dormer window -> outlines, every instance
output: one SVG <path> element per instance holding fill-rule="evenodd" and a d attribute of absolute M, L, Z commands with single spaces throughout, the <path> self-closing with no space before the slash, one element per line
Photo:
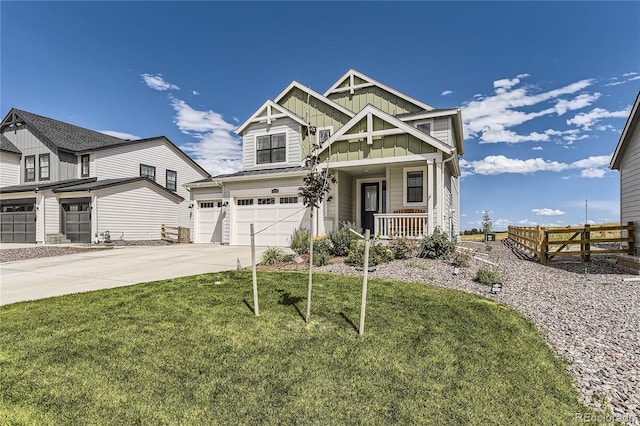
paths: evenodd
<path fill-rule="evenodd" d="M 81 156 L 81 177 L 89 177 L 90 175 L 90 154 L 86 154 Z"/>
<path fill-rule="evenodd" d="M 26 182 L 35 181 L 35 155 L 31 155 L 29 156 L 25 156 L 25 180 Z"/>
<path fill-rule="evenodd" d="M 256 136 L 256 163 L 259 164 L 280 163 L 286 161 L 286 133 L 281 133 L 277 134 Z"/>
<path fill-rule="evenodd" d="M 50 155 L 51 154 L 48 153 L 44 154 L 40 154 L 39 157 L 39 180 L 49 180 L 50 178 Z"/>
<path fill-rule="evenodd" d="M 430 134 L 431 128 L 431 123 L 421 123 L 417 125 L 417 129 L 423 132 L 423 133 Z"/>

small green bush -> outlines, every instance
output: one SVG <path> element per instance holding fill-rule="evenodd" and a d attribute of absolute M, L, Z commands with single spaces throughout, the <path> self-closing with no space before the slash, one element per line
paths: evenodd
<path fill-rule="evenodd" d="M 280 263 L 284 261 L 285 257 L 285 253 L 280 248 L 276 247 L 270 247 L 265 250 L 262 256 L 261 264 L 266 265 L 272 265 Z"/>
<path fill-rule="evenodd" d="M 330 255 L 333 249 L 333 245 L 331 241 L 328 236 L 324 235 L 316 235 L 314 239 L 314 258 L 318 254 L 325 254 Z"/>
<path fill-rule="evenodd" d="M 369 262 L 368 264 L 370 267 L 389 262 L 395 258 L 391 250 L 381 243 L 375 241 L 370 244 L 369 251 Z M 356 241 L 353 245 L 345 262 L 351 265 L 362 267 L 364 266 L 364 248 L 365 244 L 364 241 Z"/>
<path fill-rule="evenodd" d="M 358 240 L 358 236 L 351 232 L 350 228 L 346 227 L 340 230 L 329 233 L 329 237 L 333 245 L 333 249 L 332 254 L 336 256 L 347 256 L 352 245 L 354 241 Z"/>
<path fill-rule="evenodd" d="M 465 251 L 458 251 L 456 250 L 452 252 L 450 257 L 450 261 L 453 266 L 462 267 L 466 267 L 470 264 L 471 257 L 469 253 Z"/>
<path fill-rule="evenodd" d="M 436 228 L 431 236 L 425 236 L 420 242 L 419 253 L 417 257 L 433 259 L 446 259 L 455 248 L 455 244 L 449 240 L 449 237 L 447 233 L 442 231 L 440 228 Z"/>
<path fill-rule="evenodd" d="M 404 259 L 410 257 L 413 252 L 417 249 L 418 244 L 416 240 L 405 237 L 401 237 L 392 239 L 389 244 L 389 248 L 392 252 L 395 259 Z"/>
<path fill-rule="evenodd" d="M 317 254 L 315 253 L 314 252 L 313 260 L 313 264 L 317 267 L 324 266 L 329 264 L 331 260 L 331 255 L 328 253 L 321 252 Z"/>
<path fill-rule="evenodd" d="M 309 231 L 304 228 L 300 228 L 295 230 L 290 239 L 290 249 L 299 254 L 309 254 Z"/>
<path fill-rule="evenodd" d="M 489 266 L 484 266 L 478 269 L 476 276 L 476 281 L 489 286 L 495 283 L 503 283 L 504 278 L 502 273 L 498 266 L 488 265 Z"/>

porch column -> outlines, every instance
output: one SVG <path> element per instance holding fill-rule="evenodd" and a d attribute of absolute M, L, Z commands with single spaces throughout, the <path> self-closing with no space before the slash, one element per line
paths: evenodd
<path fill-rule="evenodd" d="M 428 160 L 427 165 L 427 212 L 428 216 L 427 221 L 427 231 L 428 235 L 432 234 L 434 230 L 435 222 L 434 214 L 435 208 L 435 204 L 434 193 L 435 183 L 434 162 Z"/>
<path fill-rule="evenodd" d="M 448 232 L 445 226 L 444 221 L 444 211 L 445 207 L 444 196 L 445 189 L 444 184 L 444 177 L 443 164 L 441 160 L 435 164 L 436 186 L 435 192 L 436 196 L 436 226 L 440 227 L 444 231 Z"/>

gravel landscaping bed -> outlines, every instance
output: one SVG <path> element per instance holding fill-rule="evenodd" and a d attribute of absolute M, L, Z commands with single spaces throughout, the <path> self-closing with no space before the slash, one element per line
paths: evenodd
<path fill-rule="evenodd" d="M 599 408 L 603 405 L 608 405 L 617 421 L 636 425 L 640 423 L 640 281 L 622 281 L 637 276 L 626 274 L 607 262 L 605 256 L 592 256 L 591 263 L 580 263 L 578 259 L 552 263 L 546 266 L 519 258 L 501 242 L 482 243 L 464 242 L 459 244 L 474 249 L 477 257 L 499 264 L 505 276 L 503 291 L 496 295 L 490 294 L 488 287 L 474 281 L 476 270 L 487 263 L 474 259 L 468 267 L 461 268 L 458 276 L 453 275 L 453 268 L 448 262 L 415 258 L 378 265 L 369 277 L 421 282 L 478 294 L 512 306 L 532 321 L 559 355 L 568 362 L 567 369 L 576 379 L 585 404 Z M 337 262 L 317 269 L 319 271 L 349 275 L 362 275 L 354 267 Z M 614 420 L 605 416 L 602 420 Z"/>

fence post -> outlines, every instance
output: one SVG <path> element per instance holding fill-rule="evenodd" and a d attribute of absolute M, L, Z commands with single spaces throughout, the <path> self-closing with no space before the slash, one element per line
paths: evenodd
<path fill-rule="evenodd" d="M 257 317 L 259 314 L 258 298 L 257 281 L 256 260 L 255 243 L 255 239 L 254 224 L 252 223 L 250 224 L 251 244 L 251 253 L 252 271 L 253 291 L 254 309 L 254 313 Z"/>
<path fill-rule="evenodd" d="M 166 235 L 165 224 L 161 224 L 161 239 L 167 238 L 166 237 Z"/>
<path fill-rule="evenodd" d="M 540 254 L 541 263 L 545 264 L 548 263 L 548 233 L 547 231 L 543 229 L 542 239 L 541 243 Z"/>
<path fill-rule="evenodd" d="M 627 231 L 627 236 L 628 240 L 627 245 L 628 250 L 628 254 L 633 255 L 631 256 L 635 255 L 635 227 L 634 222 L 629 221 L 631 222 L 627 222 L 627 226 L 630 228 Z"/>
<path fill-rule="evenodd" d="M 584 231 L 583 230 L 582 253 L 582 261 L 585 262 L 589 262 L 590 260 L 590 244 L 588 241 L 590 238 L 590 226 L 589 224 L 585 224 Z"/>
<path fill-rule="evenodd" d="M 367 290 L 368 276 L 369 260 L 370 238 L 370 230 L 366 228 L 365 235 L 364 260 L 363 263 L 363 284 L 361 306 L 361 310 L 359 331 L 359 335 L 364 335 L 365 318 L 366 306 Z"/>

